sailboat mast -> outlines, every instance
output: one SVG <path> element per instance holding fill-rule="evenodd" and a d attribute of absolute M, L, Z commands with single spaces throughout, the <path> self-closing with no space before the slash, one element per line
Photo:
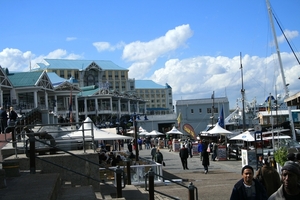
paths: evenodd
<path fill-rule="evenodd" d="M 241 91 L 242 97 L 242 109 L 243 125 L 243 131 L 245 131 L 245 92 L 243 80 L 243 74 L 242 59 L 242 55 L 240 51 L 240 63 L 241 75 L 242 87 Z"/>
<path fill-rule="evenodd" d="M 288 88 L 287 84 L 286 83 L 285 77 L 282 64 L 281 56 L 278 44 L 276 33 L 274 26 L 272 14 L 272 10 L 270 5 L 269 0 L 266 0 L 267 7 L 268 9 L 268 13 L 272 29 L 274 40 L 274 41 L 276 48 L 278 59 L 280 67 L 282 79 L 284 85 L 285 93 L 285 98 L 289 97 Z M 292 107 L 288 106 L 289 117 L 290 121 L 290 126 L 292 131 L 293 139 L 296 140 L 296 136 L 294 126 L 292 115 L 291 108 Z"/>

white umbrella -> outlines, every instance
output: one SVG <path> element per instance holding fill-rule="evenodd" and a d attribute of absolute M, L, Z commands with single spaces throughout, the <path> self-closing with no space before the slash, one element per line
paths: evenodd
<path fill-rule="evenodd" d="M 183 133 L 179 131 L 179 130 L 175 128 L 175 125 L 171 130 L 166 133 L 167 134 L 176 134 L 183 135 Z"/>
<path fill-rule="evenodd" d="M 159 136 L 164 135 L 164 134 L 155 130 L 151 131 L 150 133 L 146 133 L 145 136 Z"/>
<path fill-rule="evenodd" d="M 255 141 L 255 139 L 253 135 L 250 133 L 252 132 L 246 131 L 238 135 L 231 138 L 230 140 L 241 140 L 251 142 Z"/>
<path fill-rule="evenodd" d="M 226 135 L 231 134 L 233 133 L 229 131 L 225 129 L 224 129 L 220 126 L 219 125 L 218 123 L 217 123 L 214 128 L 206 132 L 209 134 L 217 134 Z"/>
<path fill-rule="evenodd" d="M 143 126 L 140 126 L 138 130 L 140 132 L 147 131 L 141 127 Z"/>
<path fill-rule="evenodd" d="M 143 135 L 149 134 L 149 131 L 148 133 L 145 129 L 144 131 L 137 133 L 142 136 Z"/>

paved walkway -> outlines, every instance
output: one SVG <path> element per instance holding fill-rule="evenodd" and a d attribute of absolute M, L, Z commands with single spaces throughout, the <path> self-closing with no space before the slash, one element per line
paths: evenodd
<path fill-rule="evenodd" d="M 210 164 L 208 174 L 204 174 L 204 169 L 201 162 L 199 156 L 194 156 L 188 159 L 188 164 L 189 170 L 183 170 L 179 156 L 179 152 L 171 152 L 167 149 L 160 149 L 164 157 L 166 165 L 163 169 L 164 171 L 163 175 L 170 179 L 183 179 L 183 185 L 187 186 L 191 183 L 197 188 L 198 194 L 198 199 L 205 200 L 216 200 L 229 199 L 230 197 L 233 186 L 241 177 L 242 162 L 234 160 L 220 161 L 211 161 Z M 188 189 L 181 187 L 176 184 L 172 183 L 173 184 L 165 184 L 168 186 L 158 186 L 154 189 L 163 192 L 183 200 L 188 199 Z M 150 149 L 144 149 L 139 151 L 139 156 L 147 159 L 151 159 L 150 153 Z"/>

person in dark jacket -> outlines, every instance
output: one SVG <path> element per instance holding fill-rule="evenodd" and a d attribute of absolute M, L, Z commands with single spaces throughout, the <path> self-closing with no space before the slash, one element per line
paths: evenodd
<path fill-rule="evenodd" d="M 273 193 L 277 191 L 277 190 L 281 185 L 280 176 L 276 169 L 270 165 L 269 160 L 268 158 L 264 158 L 263 161 L 263 166 L 257 170 L 255 178 L 257 180 L 264 186 L 267 192 L 268 197 L 272 195 Z"/>
<path fill-rule="evenodd" d="M 252 167 L 248 165 L 245 165 L 242 169 L 242 179 L 240 180 L 234 185 L 230 199 L 231 200 L 268 200 L 267 193 L 264 187 L 260 182 L 253 178 L 254 176 L 254 171 Z"/>
<path fill-rule="evenodd" d="M 6 110 L 2 107 L 0 109 L 0 117 L 1 133 L 5 133 L 5 129 L 7 126 L 7 122 L 8 118 Z"/>
<path fill-rule="evenodd" d="M 207 141 L 203 141 L 202 152 L 202 156 L 203 156 L 202 160 L 202 164 L 204 168 L 204 173 L 207 174 L 208 172 L 208 166 L 210 165 L 209 158 L 209 152 L 207 152 L 207 150 L 209 143 Z"/>
<path fill-rule="evenodd" d="M 179 152 L 179 154 L 184 171 L 185 169 L 189 169 L 188 167 L 187 160 L 189 156 L 189 154 L 188 149 L 184 146 L 186 145 L 183 145 Z"/>

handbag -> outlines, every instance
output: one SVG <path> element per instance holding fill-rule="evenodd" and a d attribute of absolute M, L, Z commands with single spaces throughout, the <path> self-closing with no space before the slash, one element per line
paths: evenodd
<path fill-rule="evenodd" d="M 164 160 L 162 164 L 164 165 L 162 166 L 166 166 Z"/>
<path fill-rule="evenodd" d="M 209 154 L 210 152 L 210 146 L 208 144 L 207 151 Z"/>

